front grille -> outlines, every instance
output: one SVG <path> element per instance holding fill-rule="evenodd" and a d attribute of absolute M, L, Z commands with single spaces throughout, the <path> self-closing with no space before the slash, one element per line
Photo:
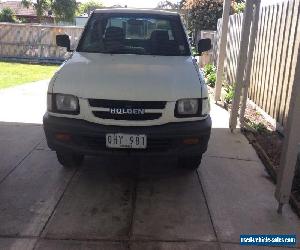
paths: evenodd
<path fill-rule="evenodd" d="M 135 108 L 150 109 L 164 109 L 166 105 L 166 101 L 128 101 L 114 100 L 94 99 L 89 99 L 89 105 L 92 107 L 111 108 L 130 108 L 137 109 Z"/>
<path fill-rule="evenodd" d="M 162 115 L 162 111 L 166 106 L 166 101 L 131 101 L 115 100 L 93 99 L 88 100 L 90 106 L 92 110 L 93 115 L 98 118 L 104 119 L 117 120 L 141 121 L 154 120 L 159 119 Z M 107 110 L 93 110 L 93 108 L 101 108 Z M 149 110 L 158 110 L 155 112 Z M 110 111 L 114 109 L 114 112 Z"/>
<path fill-rule="evenodd" d="M 93 113 L 96 117 L 104 119 L 123 120 L 141 121 L 142 120 L 154 120 L 160 118 L 162 114 L 160 113 L 147 113 L 139 115 L 125 114 L 111 114 L 110 112 L 100 111 L 93 111 Z"/>

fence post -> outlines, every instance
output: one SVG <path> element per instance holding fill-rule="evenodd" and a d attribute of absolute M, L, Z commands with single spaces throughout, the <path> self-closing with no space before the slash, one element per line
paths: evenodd
<path fill-rule="evenodd" d="M 247 0 L 246 2 L 246 6 L 243 18 L 243 22 L 241 36 L 240 47 L 237 64 L 236 75 L 235 92 L 232 107 L 230 114 L 230 118 L 229 125 L 231 131 L 233 132 L 234 128 L 235 130 L 237 125 L 237 120 L 240 103 L 240 99 L 244 80 L 248 51 L 249 39 L 251 23 L 253 18 L 253 7 L 255 0 Z"/>
<path fill-rule="evenodd" d="M 224 70 L 224 63 L 226 55 L 227 36 L 228 30 L 229 18 L 230 12 L 231 0 L 224 0 L 223 10 L 222 23 L 221 31 L 221 35 L 219 43 L 219 52 L 217 66 L 217 75 L 216 80 L 215 93 L 214 97 L 216 102 L 220 100 L 221 94 L 222 85 L 222 81 Z"/>
<path fill-rule="evenodd" d="M 299 151 L 300 137 L 299 129 L 300 127 L 300 62 L 300 46 L 298 50 L 297 62 L 295 72 L 291 95 L 291 97 L 286 127 L 285 136 L 281 158 L 279 171 L 277 181 L 275 196 L 279 204 L 278 213 L 282 213 L 282 209 L 283 205 L 289 202 L 290 195 L 297 162 L 297 156 Z"/>
<path fill-rule="evenodd" d="M 261 0 L 257 0 L 255 6 L 255 11 L 251 32 L 250 42 L 249 46 L 248 59 L 246 70 L 246 74 L 245 79 L 243 86 L 244 87 L 243 92 L 241 108 L 240 113 L 240 120 L 242 126 L 244 124 L 244 120 L 245 112 L 247 101 L 248 91 L 250 84 L 250 79 L 252 67 L 254 49 L 258 28 L 258 23 L 260 14 L 260 10 Z"/>

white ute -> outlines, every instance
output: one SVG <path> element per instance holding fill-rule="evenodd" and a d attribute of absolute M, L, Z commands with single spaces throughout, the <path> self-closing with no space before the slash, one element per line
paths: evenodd
<path fill-rule="evenodd" d="M 73 166 L 81 164 L 85 155 L 118 154 L 155 155 L 167 155 L 177 157 L 180 166 L 191 169 L 196 169 L 201 162 L 202 154 L 206 151 L 211 131 L 210 107 L 207 88 L 202 75 L 192 55 L 187 35 L 179 14 L 165 11 L 128 9 L 102 9 L 93 11 L 90 17 L 80 39 L 77 47 L 70 58 L 62 66 L 49 83 L 47 102 L 47 111 L 44 117 L 44 129 L 49 147 L 56 152 L 59 162 L 64 166 Z M 58 46 L 65 47 L 70 51 L 70 40 L 68 35 L 57 35 L 56 40 Z M 199 40 L 198 47 L 199 54 L 210 49 L 211 44 L 209 39 Z"/>

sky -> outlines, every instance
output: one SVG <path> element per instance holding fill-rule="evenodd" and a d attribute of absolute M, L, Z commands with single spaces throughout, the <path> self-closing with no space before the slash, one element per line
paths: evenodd
<path fill-rule="evenodd" d="M 110 6 L 119 4 L 123 6 L 126 5 L 129 7 L 144 8 L 155 8 L 160 0 L 101 0 L 104 2 L 105 6 Z M 262 4 L 266 5 L 278 2 L 286 1 L 288 0 L 262 0 Z M 175 3 L 180 1 L 174 0 L 170 0 L 170 1 Z"/>

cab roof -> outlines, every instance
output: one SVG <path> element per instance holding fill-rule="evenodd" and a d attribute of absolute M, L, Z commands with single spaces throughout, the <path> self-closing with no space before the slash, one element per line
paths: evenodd
<path fill-rule="evenodd" d="M 176 12 L 168 11 L 164 10 L 150 9 L 144 9 L 126 8 L 105 8 L 103 9 L 97 9 L 93 12 L 96 13 L 126 13 L 131 14 L 129 13 L 145 14 L 168 15 L 168 16 L 172 15 L 175 16 L 180 15 Z"/>

